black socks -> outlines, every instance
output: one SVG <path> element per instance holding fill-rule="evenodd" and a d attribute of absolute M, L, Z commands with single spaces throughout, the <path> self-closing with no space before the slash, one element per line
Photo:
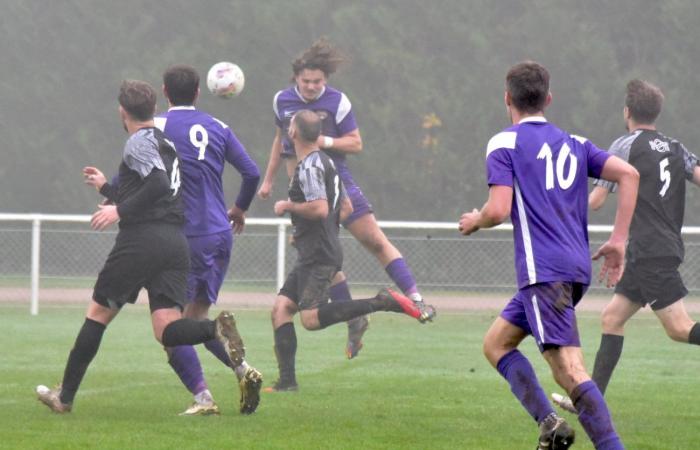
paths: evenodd
<path fill-rule="evenodd" d="M 295 358 L 297 347 L 297 339 L 293 322 L 287 322 L 274 330 L 275 351 L 278 363 L 281 384 L 296 384 L 295 369 Z"/>
<path fill-rule="evenodd" d="M 592 378 L 597 385 L 600 391 L 604 394 L 613 372 L 620 358 L 623 346 L 624 336 L 609 334 L 602 334 L 601 339 L 600 346 L 596 356 Z"/>
<path fill-rule="evenodd" d="M 215 322 L 210 320 L 199 321 L 188 318 L 183 318 L 174 321 L 167 325 L 163 331 L 162 338 L 162 344 L 166 347 L 173 347 L 181 345 L 194 345 L 206 342 L 216 338 Z"/>
<path fill-rule="evenodd" d="M 86 318 L 80 330 L 70 354 L 65 368 L 60 397 L 61 402 L 65 404 L 72 404 L 74 398 L 89 365 L 98 351 L 106 326 L 96 321 Z"/>

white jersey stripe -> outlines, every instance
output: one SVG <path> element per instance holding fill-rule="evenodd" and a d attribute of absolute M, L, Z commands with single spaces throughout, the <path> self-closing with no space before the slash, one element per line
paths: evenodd
<path fill-rule="evenodd" d="M 487 145 L 487 157 L 492 152 L 496 150 L 504 148 L 507 149 L 515 149 L 516 138 L 517 136 L 517 132 L 510 131 L 512 132 L 502 132 L 497 134 L 490 139 Z"/>
<path fill-rule="evenodd" d="M 518 210 L 518 214 L 520 222 L 524 250 L 529 281 L 530 284 L 536 284 L 536 271 L 532 246 L 531 236 L 529 231 L 529 227 L 521 192 L 517 181 L 514 181 L 514 188 Z"/>
<path fill-rule="evenodd" d="M 278 120 L 282 121 L 283 119 L 284 118 L 280 117 L 278 108 L 277 103 L 278 98 L 283 91 L 278 91 L 275 95 L 273 99 L 273 108 L 275 116 L 279 119 Z"/>
<path fill-rule="evenodd" d="M 537 327 L 537 331 L 539 335 L 537 339 L 541 345 L 545 343 L 544 329 L 541 318 L 538 304 L 536 295 L 533 295 L 531 301 L 532 301 L 535 317 Z"/>
<path fill-rule="evenodd" d="M 160 131 L 164 131 L 165 126 L 167 121 L 167 117 L 154 117 L 154 123 L 155 127 L 159 129 Z"/>
<path fill-rule="evenodd" d="M 344 93 L 341 93 L 341 97 L 336 114 L 336 124 L 340 124 L 351 110 L 351 103 L 348 98 Z"/>

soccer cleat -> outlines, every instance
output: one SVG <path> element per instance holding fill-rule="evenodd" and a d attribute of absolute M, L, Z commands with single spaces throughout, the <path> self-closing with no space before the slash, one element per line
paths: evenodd
<path fill-rule="evenodd" d="M 227 311 L 222 311 L 216 319 L 216 331 L 217 339 L 219 339 L 227 350 L 230 359 L 234 368 L 241 365 L 245 356 L 245 348 L 241 337 L 237 329 L 234 314 Z"/>
<path fill-rule="evenodd" d="M 195 402 L 183 412 L 178 415 L 183 416 L 201 416 L 216 415 L 220 415 L 220 411 L 218 407 L 215 402 L 211 402 L 201 403 Z"/>
<path fill-rule="evenodd" d="M 274 383 L 274 384 L 263 389 L 263 392 L 269 393 L 282 392 L 294 392 L 298 391 L 298 386 L 296 382 L 283 382 L 281 379 Z"/>
<path fill-rule="evenodd" d="M 566 450 L 574 443 L 575 437 L 575 432 L 565 420 L 554 413 L 550 413 L 540 424 L 540 435 L 537 450 Z"/>
<path fill-rule="evenodd" d="M 564 410 L 570 413 L 574 414 L 578 414 L 578 413 L 572 401 L 568 396 L 564 396 L 560 394 L 556 393 L 552 393 L 551 396 L 552 401 L 559 407 Z"/>
<path fill-rule="evenodd" d="M 362 338 L 369 326 L 369 317 L 367 315 L 358 317 L 347 322 L 348 324 L 348 340 L 346 348 L 346 355 L 348 359 L 352 359 L 357 356 L 359 352 L 363 347 Z"/>
<path fill-rule="evenodd" d="M 54 412 L 57 413 L 62 414 L 71 412 L 72 405 L 63 403 L 60 399 L 61 389 L 61 385 L 56 386 L 53 390 L 44 385 L 37 385 L 36 390 L 38 400 L 42 402 Z"/>
<path fill-rule="evenodd" d="M 244 375 L 239 382 L 239 386 L 241 395 L 240 400 L 240 414 L 251 414 L 256 411 L 260 401 L 260 393 L 263 381 L 262 374 L 256 369 L 252 367 L 248 367 Z"/>
<path fill-rule="evenodd" d="M 402 312 L 416 319 L 421 323 L 425 323 L 432 320 L 436 315 L 436 309 L 431 305 L 426 305 L 422 302 L 415 302 L 409 298 L 398 292 L 391 289 L 385 288 L 377 294 L 376 298 L 383 302 L 387 311 Z"/>

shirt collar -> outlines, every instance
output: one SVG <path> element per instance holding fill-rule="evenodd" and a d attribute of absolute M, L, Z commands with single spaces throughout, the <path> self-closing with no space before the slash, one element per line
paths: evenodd
<path fill-rule="evenodd" d="M 520 120 L 519 123 L 520 124 L 528 122 L 538 122 L 543 123 L 547 122 L 547 119 L 543 116 L 529 116 Z"/>
<path fill-rule="evenodd" d="M 326 87 L 327 86 L 324 86 L 319 94 L 314 99 L 310 100 L 306 100 L 299 91 L 297 85 L 294 85 L 294 90 L 298 97 L 305 103 L 310 103 L 317 100 L 325 93 Z"/>
<path fill-rule="evenodd" d="M 169 108 L 168 111 L 181 110 L 193 110 L 197 109 L 194 107 L 196 106 L 190 105 L 186 106 L 174 106 Z"/>

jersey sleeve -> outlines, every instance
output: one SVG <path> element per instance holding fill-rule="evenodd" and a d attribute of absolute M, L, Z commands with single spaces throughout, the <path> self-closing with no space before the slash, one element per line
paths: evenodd
<path fill-rule="evenodd" d="M 325 174 L 323 169 L 317 166 L 310 166 L 299 172 L 299 183 L 302 191 L 307 202 L 316 200 L 327 199 L 327 195 L 324 180 Z"/>
<path fill-rule="evenodd" d="M 260 173 L 257 165 L 250 157 L 241 143 L 232 131 L 226 127 L 226 147 L 225 160 L 229 163 L 238 171 L 242 178 L 240 190 L 235 203 L 242 210 L 247 210 L 252 202 L 260 179 Z"/>
<path fill-rule="evenodd" d="M 498 134 L 491 138 L 487 146 L 486 157 L 486 164 L 487 182 L 489 186 L 500 185 L 513 187 L 513 174 L 512 153 L 515 148 L 515 144 L 517 133 L 512 131 L 506 131 Z"/>
<path fill-rule="evenodd" d="M 342 136 L 351 132 L 358 128 L 351 103 L 346 95 L 342 92 L 337 110 L 335 120 L 338 128 L 339 136 Z"/>
<path fill-rule="evenodd" d="M 612 154 L 605 151 L 599 148 L 589 141 L 587 139 L 583 144 L 586 151 L 588 176 L 598 179 L 600 178 L 605 163 Z"/>
<path fill-rule="evenodd" d="M 612 143 L 608 151 L 609 155 L 617 156 L 625 161 L 629 160 L 631 146 L 637 136 L 636 134 L 629 134 L 631 135 L 626 135 L 619 138 Z M 617 184 L 613 182 L 601 179 L 600 180 L 600 175 L 593 177 L 597 178 L 594 182 L 594 186 L 599 186 L 605 188 L 612 193 L 616 191 Z"/>
<path fill-rule="evenodd" d="M 154 168 L 166 172 L 165 166 L 159 153 L 156 144 L 143 136 L 139 135 L 135 135 L 128 140 L 125 146 L 123 154 L 123 161 L 130 169 L 138 173 L 142 180 L 148 176 Z"/>
<path fill-rule="evenodd" d="M 283 91 L 278 91 L 275 95 L 273 99 L 273 110 L 275 118 L 275 123 L 278 128 L 283 128 L 283 121 L 280 115 L 279 108 L 279 98 Z"/>
<path fill-rule="evenodd" d="M 693 180 L 695 167 L 699 165 L 698 157 L 694 154 L 688 151 L 686 147 L 682 143 L 678 142 L 678 143 L 683 153 L 684 166 L 686 178 L 689 182 Z"/>

